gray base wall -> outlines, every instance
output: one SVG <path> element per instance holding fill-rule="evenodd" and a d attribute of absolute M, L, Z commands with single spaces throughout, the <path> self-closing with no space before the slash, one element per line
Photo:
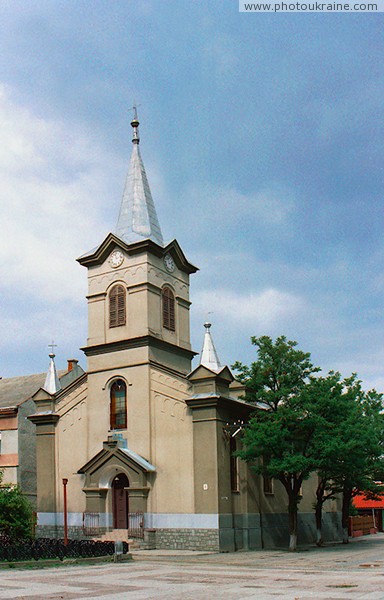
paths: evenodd
<path fill-rule="evenodd" d="M 64 526 L 46 525 L 38 525 L 36 528 L 36 537 L 39 538 L 64 539 Z M 68 539 L 76 539 L 87 540 L 96 538 L 102 535 L 107 531 L 107 527 L 102 527 L 95 529 L 95 532 L 91 535 L 85 535 L 82 527 L 76 526 L 68 526 Z"/>
<path fill-rule="evenodd" d="M 265 548 L 287 548 L 289 544 L 288 513 L 263 515 L 221 515 L 219 519 L 219 529 L 161 529 L 151 530 L 151 547 L 166 549 L 182 549 L 230 552 L 238 550 L 253 550 Z M 298 513 L 298 546 L 316 543 L 316 527 L 314 513 Z M 341 513 L 325 513 L 323 517 L 323 536 L 324 542 L 340 541 L 342 538 L 341 521 Z"/>
<path fill-rule="evenodd" d="M 220 551 L 219 532 L 217 529 L 155 529 L 155 540 L 156 548 L 167 549 L 186 549 L 191 550 Z"/>
<path fill-rule="evenodd" d="M 236 515 L 234 518 L 234 536 L 235 550 L 247 550 L 267 548 L 269 549 L 278 548 L 288 548 L 289 542 L 288 513 L 280 513 L 280 514 L 248 515 Z M 316 543 L 316 530 L 315 517 L 314 513 L 298 513 L 298 546 L 312 544 Z M 328 542 L 340 541 L 342 539 L 341 518 L 341 513 L 324 513 L 322 527 L 323 539 L 325 543 Z"/>
<path fill-rule="evenodd" d="M 223 552 L 232 552 L 238 550 L 248 550 L 282 548 L 287 548 L 289 544 L 288 513 L 255 515 L 220 515 L 218 529 L 172 528 L 160 528 L 145 530 L 144 540 L 139 542 L 142 547 L 164 549 L 178 549 Z M 316 534 L 315 517 L 313 513 L 298 513 L 298 546 L 303 545 L 314 544 L 316 540 Z M 324 542 L 340 541 L 342 537 L 340 513 L 324 513 L 323 518 L 323 536 Z M 62 526 L 51 526 L 46 525 L 36 527 L 36 537 L 64 538 L 64 531 Z M 69 539 L 90 539 L 100 536 L 108 530 L 104 527 L 100 528 L 91 535 L 84 535 L 83 527 L 73 526 L 68 526 L 68 535 Z"/>
<path fill-rule="evenodd" d="M 283 514 L 263 515 L 263 539 L 265 548 L 287 547 L 289 542 L 288 513 Z M 297 542 L 299 546 L 316 543 L 316 526 L 314 513 L 298 513 L 298 538 Z M 341 517 L 340 513 L 326 513 L 323 515 L 322 528 L 323 538 L 324 542 L 331 542 L 342 540 Z"/>

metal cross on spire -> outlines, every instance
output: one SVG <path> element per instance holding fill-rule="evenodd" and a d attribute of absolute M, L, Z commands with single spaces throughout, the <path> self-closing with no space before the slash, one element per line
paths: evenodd
<path fill-rule="evenodd" d="M 55 356 L 54 351 L 54 347 L 58 346 L 53 342 L 47 346 L 52 349 L 49 355 L 50 361 L 48 370 L 43 388 L 46 391 L 50 394 L 56 394 L 61 388 L 61 386 L 57 372 L 54 360 Z"/>
<path fill-rule="evenodd" d="M 47 346 L 51 348 L 51 352 L 50 354 L 54 356 L 55 356 L 54 353 L 54 347 L 57 347 L 57 344 L 54 344 L 54 341 L 52 340 L 51 344 L 47 344 L 49 345 Z"/>
<path fill-rule="evenodd" d="M 138 120 L 137 109 L 142 104 L 137 104 L 134 100 L 134 103 L 132 107 L 127 110 L 135 112 L 134 113 L 134 115 L 133 120 L 136 121 Z"/>

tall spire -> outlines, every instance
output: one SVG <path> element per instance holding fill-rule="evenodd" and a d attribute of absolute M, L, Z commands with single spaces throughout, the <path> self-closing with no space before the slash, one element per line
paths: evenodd
<path fill-rule="evenodd" d="M 135 105 L 134 110 L 134 115 L 131 125 L 133 129 L 133 136 L 132 141 L 133 145 L 130 163 L 124 191 L 121 204 L 119 216 L 115 232 L 117 236 L 127 244 L 134 243 L 146 239 L 150 239 L 162 247 L 164 243 L 159 223 L 139 148 L 139 122 L 137 116 L 137 110 Z"/>
<path fill-rule="evenodd" d="M 203 325 L 206 329 L 205 333 L 204 338 L 203 346 L 200 359 L 200 364 L 208 368 L 213 371 L 221 371 L 221 365 L 213 342 L 210 331 L 211 323 L 207 322 Z"/>
<path fill-rule="evenodd" d="M 43 389 L 52 395 L 56 393 L 61 389 L 61 385 L 58 377 L 54 360 L 55 355 L 53 351 L 49 354 L 50 362 Z"/>

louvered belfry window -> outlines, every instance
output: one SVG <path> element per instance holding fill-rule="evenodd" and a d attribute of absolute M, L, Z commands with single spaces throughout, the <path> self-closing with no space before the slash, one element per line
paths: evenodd
<path fill-rule="evenodd" d="M 125 290 L 122 285 L 115 285 L 111 290 L 109 296 L 109 328 L 125 325 L 126 321 L 126 299 Z"/>
<path fill-rule="evenodd" d="M 162 292 L 162 309 L 163 327 L 172 331 L 175 331 L 175 299 L 171 288 L 165 287 Z"/>
<path fill-rule="evenodd" d="M 111 430 L 118 429 L 127 429 L 127 415 L 126 392 L 126 385 L 124 381 L 118 378 L 111 386 L 110 399 L 110 426 Z"/>

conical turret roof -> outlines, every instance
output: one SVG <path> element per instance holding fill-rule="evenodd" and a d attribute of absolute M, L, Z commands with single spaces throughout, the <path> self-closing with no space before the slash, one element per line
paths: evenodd
<path fill-rule="evenodd" d="M 206 328 L 200 360 L 200 364 L 208 368 L 213 371 L 218 372 L 222 369 L 212 338 L 210 330 L 211 324 L 207 322 L 203 325 Z"/>
<path fill-rule="evenodd" d="M 161 246 L 164 246 L 163 238 L 151 193 L 147 177 L 139 148 L 139 134 L 138 129 L 139 123 L 135 108 L 134 118 L 131 123 L 133 130 L 133 144 L 132 153 L 118 220 L 115 232 L 115 235 L 128 244 L 134 243 L 145 239 L 149 239 Z"/>
<path fill-rule="evenodd" d="M 61 385 L 58 377 L 54 360 L 55 354 L 51 353 L 49 354 L 50 362 L 43 389 L 50 394 L 55 394 L 61 389 Z"/>

